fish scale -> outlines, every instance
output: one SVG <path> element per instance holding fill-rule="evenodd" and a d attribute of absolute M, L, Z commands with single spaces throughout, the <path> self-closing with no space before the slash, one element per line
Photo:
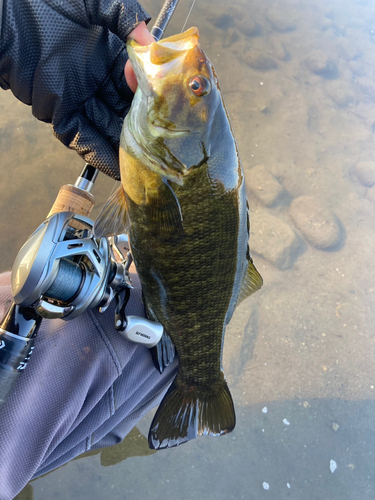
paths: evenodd
<path fill-rule="evenodd" d="M 156 412 L 149 433 L 150 447 L 159 449 L 176 446 L 201 434 L 220 435 L 231 431 L 235 425 L 234 405 L 222 369 L 221 363 L 225 328 L 239 302 L 260 288 L 262 281 L 251 260 L 248 244 L 249 233 L 248 210 L 243 172 L 234 136 L 213 67 L 198 43 L 198 29 L 192 28 L 186 32 L 143 47 L 132 41 L 128 41 L 128 52 L 139 83 L 130 111 L 125 120 L 120 145 L 121 188 L 105 206 L 95 226 L 95 235 L 108 235 L 127 227 L 132 254 L 140 279 L 149 318 L 162 323 L 165 333 L 152 354 L 160 371 L 172 361 L 175 348 L 179 361 L 178 373 Z"/>

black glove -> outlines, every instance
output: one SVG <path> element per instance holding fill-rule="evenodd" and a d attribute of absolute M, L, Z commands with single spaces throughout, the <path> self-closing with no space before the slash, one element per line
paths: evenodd
<path fill-rule="evenodd" d="M 19 100 L 31 106 L 33 114 L 40 120 L 51 123 L 56 137 L 68 147 L 77 151 L 88 163 L 114 178 L 119 179 L 118 152 L 122 121 L 129 109 L 133 95 L 124 78 L 124 66 L 128 57 L 124 40 L 142 20 L 149 21 L 149 16 L 136 0 L 4 0 L 0 0 L 0 86 L 4 89 L 10 89 Z"/>

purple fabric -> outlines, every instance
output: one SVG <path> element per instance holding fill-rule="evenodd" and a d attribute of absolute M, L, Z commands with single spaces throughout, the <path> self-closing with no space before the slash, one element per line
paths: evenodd
<path fill-rule="evenodd" d="M 7 403 L 0 412 L 0 500 L 9 500 L 19 493 L 29 481 L 64 464 L 87 450 L 117 444 L 149 410 L 159 403 L 174 377 L 177 366 L 176 360 L 161 376 L 153 366 L 148 349 L 123 339 L 114 328 L 114 304 L 102 315 L 94 309 L 71 321 L 53 320 L 43 320 L 35 345 L 35 349 L 27 368 L 19 380 Z M 140 286 L 136 274 L 132 274 L 132 282 L 136 285 L 127 308 L 127 314 L 143 315 Z M 0 318 L 11 299 L 10 288 L 10 273 L 0 275 Z"/>

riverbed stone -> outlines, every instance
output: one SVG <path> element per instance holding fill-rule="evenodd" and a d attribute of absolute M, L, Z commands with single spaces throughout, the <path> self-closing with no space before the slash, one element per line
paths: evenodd
<path fill-rule="evenodd" d="M 325 87 L 326 93 L 329 98 L 338 106 L 342 108 L 346 108 L 353 103 L 355 97 L 354 92 L 349 84 L 345 81 L 336 80 L 338 81 L 327 81 Z"/>
<path fill-rule="evenodd" d="M 286 191 L 280 183 L 264 165 L 257 165 L 246 171 L 246 183 L 247 191 L 254 194 L 264 206 L 269 207 L 275 205 L 283 199 L 286 195 Z"/>
<path fill-rule="evenodd" d="M 358 76 L 362 76 L 366 75 L 366 70 L 364 65 L 361 61 L 355 60 L 348 62 L 348 66 L 354 75 Z"/>
<path fill-rule="evenodd" d="M 251 252 L 259 255 L 280 269 L 284 270 L 292 267 L 295 260 L 300 243 L 298 237 L 293 229 L 289 225 L 279 218 L 270 214 L 264 210 L 257 210 L 251 214 L 250 229 L 250 246 Z"/>
<path fill-rule="evenodd" d="M 375 102 L 375 87 L 374 82 L 372 79 L 366 78 L 359 78 L 358 81 L 359 90 L 360 90 L 362 94 L 370 99 L 374 102 Z"/>
<path fill-rule="evenodd" d="M 254 69 L 265 71 L 276 69 L 279 67 L 276 62 L 273 58 L 266 54 L 258 50 L 253 49 L 243 54 L 243 61 L 248 65 Z"/>
<path fill-rule="evenodd" d="M 326 250 L 333 248 L 340 242 L 340 229 L 336 219 L 331 210 L 318 200 L 311 196 L 301 196 L 293 200 L 290 207 L 289 213 L 294 223 L 298 229 L 310 244 L 319 249 Z"/>
<path fill-rule="evenodd" d="M 362 51 L 360 47 L 355 44 L 353 44 L 353 41 L 346 38 L 342 38 L 340 42 L 337 46 L 337 50 L 340 57 L 341 57 L 347 61 L 358 60 L 362 55 Z"/>
<path fill-rule="evenodd" d="M 241 19 L 236 21 L 236 27 L 244 34 L 249 37 L 253 37 L 258 36 L 260 35 L 262 30 L 259 24 L 254 21 L 253 19 L 248 16 L 249 17 L 243 18 Z"/>
<path fill-rule="evenodd" d="M 275 58 L 281 61 L 286 61 L 290 60 L 290 56 L 281 40 L 275 36 L 271 38 L 271 45 Z"/>
<path fill-rule="evenodd" d="M 356 164 L 355 168 L 355 172 L 358 179 L 362 184 L 368 187 L 372 187 L 375 183 L 375 162 L 369 161 L 364 161 Z"/>
<path fill-rule="evenodd" d="M 216 27 L 220 29 L 226 30 L 235 26 L 235 19 L 232 15 L 228 13 L 223 13 L 225 14 L 218 15 L 211 18 L 211 20 L 215 27 Z"/>
<path fill-rule="evenodd" d="M 339 74 L 337 66 L 335 62 L 324 52 L 320 50 L 312 50 L 308 56 L 305 60 L 305 64 L 308 69 L 315 74 L 327 79 L 334 79 L 338 78 Z"/>
<path fill-rule="evenodd" d="M 276 7 L 276 6 L 269 9 L 266 13 L 266 19 L 271 25 L 274 30 L 280 32 L 286 32 L 291 31 L 295 29 L 296 25 L 295 15 L 291 14 L 290 12 L 286 12 L 284 8 Z"/>

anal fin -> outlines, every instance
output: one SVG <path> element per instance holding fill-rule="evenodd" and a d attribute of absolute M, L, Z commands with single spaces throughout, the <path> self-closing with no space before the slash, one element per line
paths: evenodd
<path fill-rule="evenodd" d="M 160 340 L 156 346 L 150 349 L 154 365 L 157 370 L 162 374 L 164 370 L 174 360 L 175 354 L 175 347 L 169 335 L 165 331 Z"/>
<path fill-rule="evenodd" d="M 157 345 L 151 348 L 150 347 L 150 351 L 155 368 L 161 373 L 162 373 L 167 366 L 173 362 L 176 352 L 175 347 L 170 336 L 164 331 L 163 335 Z M 150 307 L 146 307 L 146 314 L 147 318 L 154 321 L 158 321 L 156 316 Z M 144 302 L 146 300 L 143 298 Z"/>

